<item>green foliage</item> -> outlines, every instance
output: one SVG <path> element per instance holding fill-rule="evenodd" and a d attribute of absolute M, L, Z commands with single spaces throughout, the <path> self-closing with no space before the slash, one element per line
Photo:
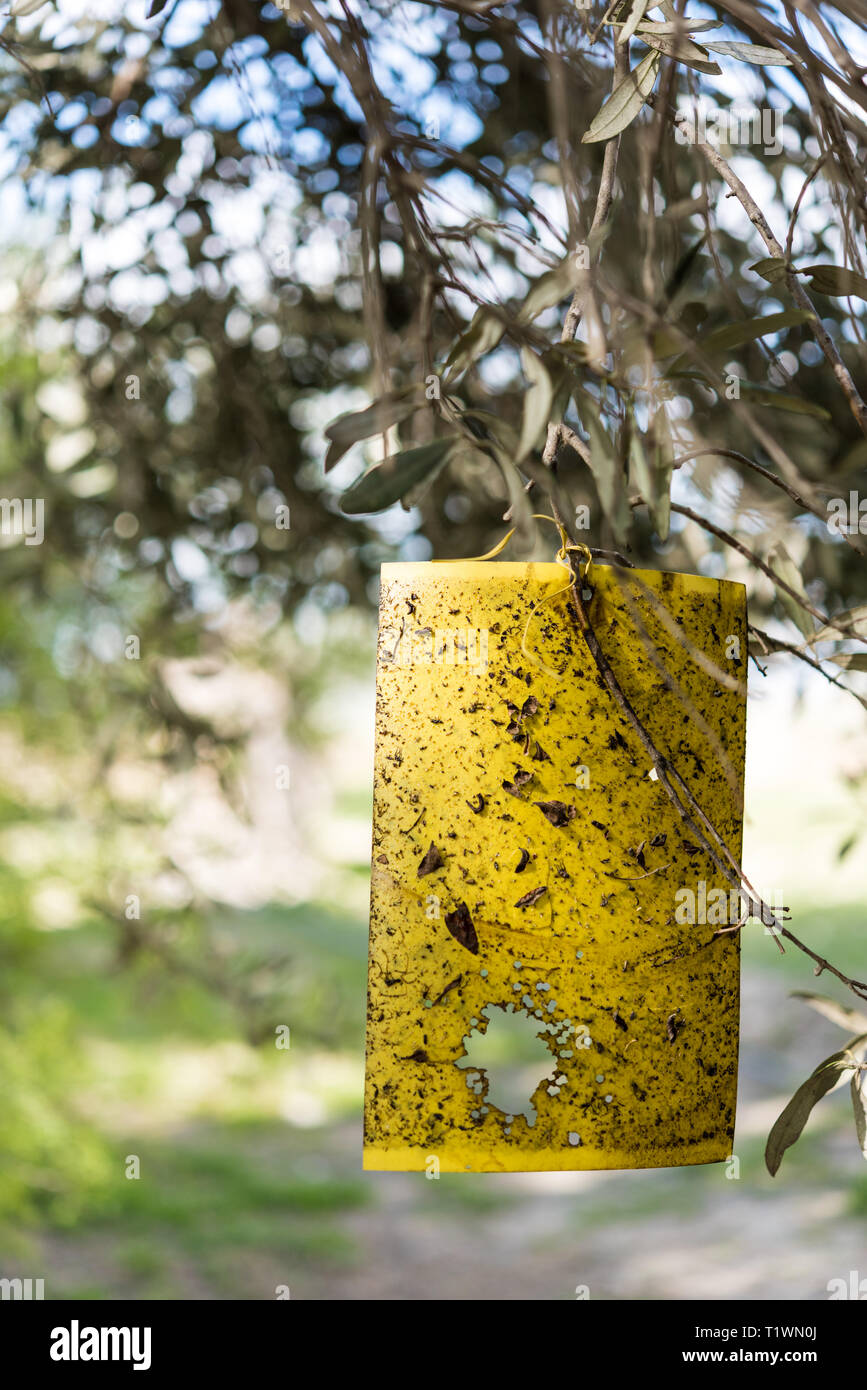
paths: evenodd
<path fill-rule="evenodd" d="M 408 496 L 424 482 L 434 477 L 446 465 L 455 440 L 443 437 L 389 457 L 354 483 L 341 497 L 341 509 L 351 515 L 377 512 Z"/>
<path fill-rule="evenodd" d="M 784 1153 L 799 1137 L 814 1107 L 821 1098 L 852 1072 L 854 1060 L 848 1051 L 833 1054 L 824 1060 L 798 1090 L 772 1127 L 767 1143 L 765 1157 L 768 1170 L 772 1176 L 776 1175 Z"/>
<path fill-rule="evenodd" d="M 651 52 L 615 87 L 611 95 L 606 101 L 582 138 L 584 143 L 590 143 L 609 140 L 620 134 L 638 115 L 654 86 L 660 63 L 658 54 Z"/>
<path fill-rule="evenodd" d="M 57 1001 L 27 1011 L 17 1010 L 0 1030 L 0 1073 L 3 1077 L 3 1115 L 0 1127 L 0 1229 L 46 1221 L 58 1227 L 73 1226 L 92 1205 L 102 1201 L 110 1176 L 109 1148 L 104 1138 L 77 1113 L 72 1098 L 80 1088 L 86 1066 L 74 1018 L 68 1007 Z"/>
<path fill-rule="evenodd" d="M 823 1060 L 795 1093 L 771 1129 L 765 1151 L 765 1163 L 772 1177 L 778 1172 L 785 1151 L 798 1140 L 816 1104 L 830 1091 L 849 1079 L 858 1142 L 863 1155 L 867 1159 L 867 1123 L 863 1090 L 863 1081 L 867 1051 L 867 1015 L 843 1005 L 832 999 L 806 992 L 799 992 L 795 995 L 825 1017 L 848 1031 L 854 1026 L 862 1030 L 849 1039 L 845 1047 Z"/>

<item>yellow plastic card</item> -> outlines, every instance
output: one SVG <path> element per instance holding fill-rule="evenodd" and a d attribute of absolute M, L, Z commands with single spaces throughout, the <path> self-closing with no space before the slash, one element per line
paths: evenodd
<path fill-rule="evenodd" d="M 382 573 L 378 671 L 364 1156 L 368 1170 L 505 1171 L 649 1167 L 712 1162 L 730 1155 L 736 1104 L 739 1006 L 738 934 L 714 939 L 729 892 L 709 857 L 691 838 L 654 773 L 649 755 L 602 683 L 563 591 L 569 577 L 561 565 L 471 562 L 384 565 Z M 747 643 L 745 590 L 739 584 L 691 576 L 594 565 L 585 579 L 589 619 L 618 681 L 660 752 L 672 760 L 738 862 L 741 848 Z M 526 1034 L 538 1060 L 525 1064 L 523 1093 L 500 1082 L 497 1060 L 482 1062 L 495 1033 Z"/>

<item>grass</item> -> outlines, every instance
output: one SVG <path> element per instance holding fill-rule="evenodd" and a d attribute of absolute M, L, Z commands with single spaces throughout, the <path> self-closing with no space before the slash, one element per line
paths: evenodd
<path fill-rule="evenodd" d="M 247 1213 L 283 1211 L 308 1214 L 328 1213 L 362 1205 L 367 1195 L 361 1182 L 274 1176 L 233 1146 L 224 1151 L 222 1134 L 218 1128 L 211 1131 L 212 1148 L 165 1144 L 142 1151 L 142 1179 L 122 1179 L 120 1210 L 129 1221 L 168 1220 L 177 1229 L 197 1223 L 199 1215 L 213 1211 Z"/>
<path fill-rule="evenodd" d="M 441 1174 L 437 1180 L 425 1181 L 425 1186 L 418 1198 L 417 1205 L 421 1210 L 472 1216 L 481 1216 L 494 1212 L 502 1211 L 516 1205 L 521 1200 L 515 1193 L 506 1191 L 494 1180 L 488 1181 L 488 1175 L 476 1174 Z"/>
<path fill-rule="evenodd" d="M 119 1174 L 111 1191 L 103 1193 L 101 1204 L 71 1232 L 50 1234 L 46 1253 L 53 1297 L 164 1299 L 208 1296 L 230 1298 L 271 1297 L 279 1282 L 289 1282 L 300 1265 L 323 1269 L 351 1265 L 356 1257 L 355 1242 L 342 1226 L 346 1214 L 364 1207 L 370 1194 L 360 1178 L 274 1172 L 273 1146 L 279 1138 L 285 1167 L 292 1167 L 291 1131 L 274 1123 L 252 1127 L 208 1125 L 170 1140 L 138 1144 L 142 1177 L 130 1180 Z M 66 1260 L 51 1251 L 79 1250 L 74 1273 L 64 1275 Z M 82 1282 L 79 1263 L 103 1271 L 102 1282 L 95 1281 L 92 1269 Z"/>

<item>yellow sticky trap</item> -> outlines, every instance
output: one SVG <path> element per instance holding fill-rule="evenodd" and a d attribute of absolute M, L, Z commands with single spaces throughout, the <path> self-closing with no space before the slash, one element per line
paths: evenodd
<path fill-rule="evenodd" d="M 364 1158 L 366 1169 L 501 1171 L 651 1167 L 720 1161 L 731 1154 L 736 1098 L 739 1007 L 738 934 L 709 942 L 719 925 L 738 920 L 727 884 L 678 816 L 633 728 L 605 690 L 564 593 L 565 569 L 555 564 L 461 562 L 383 565 L 379 641 Z M 678 574 L 614 569 L 593 564 L 586 605 L 591 624 L 626 696 L 661 753 L 673 762 L 738 862 L 741 848 L 747 643 L 745 589 L 739 584 Z M 527 1082 L 523 1105 L 502 1101 L 488 1069 L 470 1065 L 488 1031 L 507 1022 L 539 1035 L 540 1059 Z"/>

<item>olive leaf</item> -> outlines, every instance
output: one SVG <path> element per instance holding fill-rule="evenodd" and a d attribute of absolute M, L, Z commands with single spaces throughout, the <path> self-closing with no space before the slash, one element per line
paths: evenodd
<path fill-rule="evenodd" d="M 525 347 L 520 354 L 525 375 L 530 385 L 524 397 L 522 428 L 515 462 L 519 464 L 533 448 L 541 432 L 549 421 L 554 394 L 554 387 L 546 366 L 534 352 Z"/>
<path fill-rule="evenodd" d="M 784 1152 L 799 1138 L 815 1105 L 856 1065 L 852 1054 L 844 1050 L 827 1057 L 797 1090 L 772 1127 L 766 1144 L 765 1161 L 770 1175 L 775 1176 L 780 1166 Z"/>
<path fill-rule="evenodd" d="M 810 276 L 810 288 L 820 293 L 833 296 L 853 296 L 867 300 L 867 277 L 846 268 L 833 265 L 816 265 L 805 267 L 799 267 L 796 273 Z"/>
<path fill-rule="evenodd" d="M 641 435 L 633 428 L 629 442 L 629 452 L 630 480 L 652 511 L 655 498 L 656 479 Z"/>
<path fill-rule="evenodd" d="M 613 138 L 629 126 L 641 110 L 655 83 L 662 55 L 655 51 L 649 53 L 618 85 L 607 99 L 593 120 L 589 128 L 582 138 L 584 144 Z"/>
<path fill-rule="evenodd" d="M 867 653 L 861 652 L 859 653 L 843 653 L 835 655 L 830 658 L 833 662 L 843 669 L 859 671 L 867 671 Z"/>
<path fill-rule="evenodd" d="M 806 599 L 806 593 L 800 572 L 782 543 L 777 543 L 772 549 L 769 556 L 771 567 L 783 582 Z M 812 616 L 788 593 L 777 585 L 777 593 L 782 606 L 805 637 L 809 638 L 813 636 L 815 625 Z"/>
<path fill-rule="evenodd" d="M 770 66 L 774 65 L 791 66 L 793 62 L 777 49 L 769 47 L 734 41 L 706 41 L 706 47 L 725 56 L 729 56 L 750 64 L 762 66 Z"/>
<path fill-rule="evenodd" d="M 867 1159 L 867 1092 L 864 1084 L 865 1070 L 860 1068 L 852 1074 L 850 1086 L 855 1119 L 856 1131 L 862 1154 Z"/>
<path fill-rule="evenodd" d="M 348 515 L 358 515 L 381 511 L 399 500 L 437 472 L 446 464 L 456 443 L 455 436 L 443 436 L 423 445 L 412 448 L 391 456 L 372 468 L 348 488 L 340 498 L 341 510 Z"/>
<path fill-rule="evenodd" d="M 648 437 L 644 438 L 637 430 L 633 429 L 629 442 L 629 453 L 631 477 L 646 503 L 654 526 L 661 540 L 667 539 L 670 522 L 670 488 L 673 469 L 674 452 L 670 429 L 664 408 L 660 407 L 653 419 Z"/>
<path fill-rule="evenodd" d="M 731 351 L 770 334 L 775 334 L 786 328 L 802 324 L 810 317 L 804 310 L 788 310 L 765 316 L 738 321 L 715 330 L 699 341 L 697 346 L 706 357 Z M 689 366 L 689 355 L 683 352 L 670 367 L 669 375 Z"/>
<path fill-rule="evenodd" d="M 476 312 L 467 328 L 455 342 L 445 364 L 446 379 L 453 380 L 476 361 L 498 346 L 506 331 L 506 319 L 488 306 L 484 306 Z M 520 326 L 527 326 L 546 309 L 554 306 L 574 291 L 581 275 L 581 268 L 574 256 L 569 255 L 535 281 L 514 315 L 514 323 Z"/>
<path fill-rule="evenodd" d="M 583 424 L 590 438 L 590 465 L 602 508 L 618 541 L 622 542 L 628 527 L 630 511 L 626 494 L 624 473 L 616 453 L 614 443 L 603 425 L 594 399 L 583 388 L 579 387 L 573 391 L 573 397 Z"/>
<path fill-rule="evenodd" d="M 529 498 L 522 473 L 532 474 L 533 460 L 525 460 L 520 472 L 513 462 L 513 453 L 506 454 L 502 449 L 494 449 L 494 456 L 505 483 L 508 500 L 507 516 L 517 531 L 516 543 L 530 550 L 538 539 L 533 518 L 534 509 Z M 547 479 L 552 481 L 550 471 L 544 468 Z"/>
<path fill-rule="evenodd" d="M 383 434 L 393 425 L 408 417 L 418 408 L 420 387 L 413 387 L 383 396 L 362 410 L 341 415 L 325 428 L 324 433 L 329 442 L 324 464 L 325 473 L 329 472 L 355 443 L 370 437 Z"/>
<path fill-rule="evenodd" d="M 530 323 L 544 310 L 557 304 L 575 289 L 581 274 L 581 269 L 575 257 L 570 255 L 563 258 L 558 265 L 546 272 L 536 280 L 515 315 L 516 322 L 522 326 Z"/>
<path fill-rule="evenodd" d="M 651 426 L 653 441 L 654 502 L 651 512 L 660 540 L 664 541 L 668 538 L 670 522 L 670 493 L 674 459 L 674 447 L 669 423 L 664 406 L 659 406 L 654 415 Z"/>
<path fill-rule="evenodd" d="M 665 285 L 664 294 L 664 300 L 666 304 L 673 300 L 687 279 L 697 258 L 704 248 L 707 238 L 707 233 L 703 233 L 699 238 L 688 247 L 675 266 Z"/>
<path fill-rule="evenodd" d="M 626 20 L 623 24 L 617 36 L 617 44 L 622 45 L 628 42 L 643 19 L 650 4 L 650 0 L 633 0 L 632 8 Z"/>
<path fill-rule="evenodd" d="M 703 32 L 722 27 L 722 20 L 691 20 L 683 17 L 675 21 L 660 21 L 644 20 L 638 26 L 638 34 L 646 32 L 657 34 L 676 34 Z"/>
<path fill-rule="evenodd" d="M 867 1015 L 856 1009 L 841 1004 L 829 997 L 806 991 L 793 991 L 791 997 L 801 1000 L 822 1016 L 848 1032 L 854 1028 L 867 1033 Z"/>
<path fill-rule="evenodd" d="M 461 420 L 479 442 L 479 446 L 482 452 L 487 452 L 486 446 L 492 446 L 512 458 L 517 454 L 518 444 L 518 433 L 512 424 L 491 412 L 473 407 L 462 411 Z"/>
<path fill-rule="evenodd" d="M 862 604 L 834 616 L 829 624 L 812 633 L 810 639 L 811 644 L 821 641 L 830 640 L 841 640 L 860 636 L 867 638 L 867 604 Z"/>
<path fill-rule="evenodd" d="M 756 404 L 808 416 L 825 421 L 832 419 L 831 413 L 824 407 L 815 402 L 802 397 L 779 391 L 773 388 L 741 379 L 739 385 L 740 397 L 751 401 Z"/>
<path fill-rule="evenodd" d="M 730 324 L 709 334 L 699 345 L 705 353 L 736 348 L 770 334 L 774 334 L 786 328 L 799 325 L 805 322 L 809 316 L 804 310 L 788 310 L 761 317 L 756 317 Z"/>
<path fill-rule="evenodd" d="M 684 38 L 657 36 L 643 33 L 637 36 L 642 42 L 661 53 L 693 69 L 712 75 L 720 75 L 722 70 L 716 62 L 710 60 L 706 49 Z"/>
<path fill-rule="evenodd" d="M 542 361 L 550 377 L 553 393 L 553 398 L 550 410 L 550 418 L 552 422 L 561 422 L 572 394 L 576 379 L 583 376 L 586 362 L 586 349 L 584 343 L 578 344 L 558 344 L 542 354 Z"/>
<path fill-rule="evenodd" d="M 505 332 L 505 323 L 490 307 L 482 307 L 476 312 L 468 327 L 455 343 L 445 363 L 446 376 L 450 379 L 454 379 L 481 357 L 485 355 L 498 345 Z"/>
<path fill-rule="evenodd" d="M 788 263 L 785 257 L 766 257 L 750 265 L 749 269 L 761 276 L 770 283 L 776 283 L 785 278 Z"/>

